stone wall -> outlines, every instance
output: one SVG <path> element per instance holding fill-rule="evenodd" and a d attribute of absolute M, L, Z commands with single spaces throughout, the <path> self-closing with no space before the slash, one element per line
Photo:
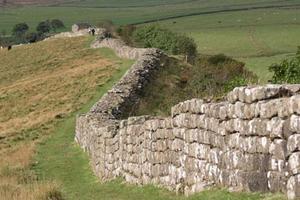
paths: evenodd
<path fill-rule="evenodd" d="M 228 187 L 232 190 L 237 190 L 271 192 L 284 192 L 291 199 L 300 198 L 300 85 L 272 85 L 236 88 L 227 95 L 227 100 L 219 103 L 207 103 L 199 99 L 194 99 L 180 103 L 172 108 L 172 116 L 165 118 L 146 116 L 133 117 L 123 120 L 121 118 L 127 107 L 138 100 L 138 93 L 149 80 L 151 74 L 160 64 L 162 53 L 157 50 L 151 50 L 139 57 L 134 65 L 115 87 L 103 97 L 87 114 L 78 116 L 76 126 L 76 141 L 88 152 L 94 172 L 102 180 L 110 180 L 117 177 L 123 177 L 127 182 L 142 185 L 150 183 L 166 187 L 171 190 L 189 195 L 215 185 Z M 110 41 L 102 44 L 108 45 Z"/>

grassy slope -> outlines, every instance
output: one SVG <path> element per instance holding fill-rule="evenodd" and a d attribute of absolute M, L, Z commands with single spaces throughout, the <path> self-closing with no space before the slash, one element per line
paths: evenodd
<path fill-rule="evenodd" d="M 15 47 L 9 52 L 6 50 L 0 51 L 0 163 L 0 199 L 9 199 L 13 200 L 18 199 L 35 200 L 49 191 L 56 187 L 54 182 L 36 182 L 34 173 L 30 170 L 31 160 L 35 150 L 36 141 L 52 133 L 58 122 L 78 110 L 95 96 L 97 88 L 100 88 L 111 80 L 112 75 L 131 65 L 132 61 L 117 58 L 111 50 L 104 49 L 100 50 L 91 49 L 88 47 L 93 37 L 81 37 L 77 38 L 68 38 L 45 41 L 30 45 Z"/>

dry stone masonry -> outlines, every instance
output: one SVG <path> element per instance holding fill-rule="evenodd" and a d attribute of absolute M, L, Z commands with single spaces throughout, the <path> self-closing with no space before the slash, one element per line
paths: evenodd
<path fill-rule="evenodd" d="M 158 50 L 152 49 L 137 56 L 138 60 L 122 79 L 86 114 L 78 116 L 76 126 L 76 140 L 89 154 L 94 172 L 102 180 L 108 180 L 118 177 L 123 177 L 127 182 L 140 185 L 149 184 L 156 184 L 187 195 L 201 191 L 205 188 L 217 185 L 227 187 L 233 190 L 272 192 L 281 192 L 286 193 L 289 199 L 300 198 L 300 85 L 272 85 L 236 88 L 228 94 L 226 101 L 217 103 L 208 103 L 198 99 L 194 99 L 180 103 L 172 108 L 172 116 L 165 118 L 146 116 L 133 117 L 123 120 L 121 118 L 127 107 L 138 100 L 138 93 L 150 79 L 151 75 L 160 64 L 160 59 L 163 54 Z M 110 47 L 116 44 L 112 40 L 103 42 L 100 46 Z"/>

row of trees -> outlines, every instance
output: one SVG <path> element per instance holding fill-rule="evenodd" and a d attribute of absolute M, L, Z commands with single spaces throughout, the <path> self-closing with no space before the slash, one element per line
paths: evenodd
<path fill-rule="evenodd" d="M 285 83 L 298 84 L 300 83 L 300 47 L 298 47 L 298 50 L 295 57 L 288 59 L 284 59 L 282 62 L 274 64 L 269 67 L 269 72 L 270 70 L 273 74 L 273 76 L 271 80 L 272 83 L 283 84 Z"/>
<path fill-rule="evenodd" d="M 123 27 L 118 27 L 117 32 L 121 37 L 124 41 L 132 45 L 137 46 L 149 48 L 158 48 L 170 53 L 170 54 L 181 55 L 185 55 L 187 63 L 193 63 L 195 58 L 197 54 L 197 46 L 194 40 L 186 35 L 173 32 L 173 31 L 163 28 L 157 25 L 150 25 L 138 28 L 132 25 L 128 25 Z"/>
<path fill-rule="evenodd" d="M 14 26 L 12 30 L 12 34 L 11 37 L 7 37 L 5 32 L 1 35 L 4 35 L 0 39 L 0 41 L 4 41 L 5 44 L 1 44 L 1 45 L 5 45 L 7 46 L 13 44 L 25 43 L 27 42 L 32 43 L 38 41 L 47 37 L 50 32 L 56 32 L 60 29 L 65 28 L 64 24 L 61 20 L 57 19 L 52 19 L 54 20 L 47 20 L 39 22 L 35 29 L 37 31 L 31 32 L 30 33 L 30 28 L 28 24 L 26 23 L 19 23 Z"/>

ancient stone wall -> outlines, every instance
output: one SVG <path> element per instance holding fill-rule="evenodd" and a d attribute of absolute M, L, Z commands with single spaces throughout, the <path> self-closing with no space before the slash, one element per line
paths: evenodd
<path fill-rule="evenodd" d="M 151 183 L 162 186 L 174 191 L 190 194 L 215 185 L 228 187 L 233 190 L 259 191 L 266 192 L 284 192 L 291 199 L 300 198 L 300 85 L 272 85 L 236 88 L 228 94 L 226 101 L 217 103 L 207 103 L 199 99 L 194 99 L 180 103 L 172 108 L 172 116 L 165 118 L 146 116 L 132 117 L 121 120 L 122 112 L 126 112 L 125 107 L 139 99 L 137 91 L 144 87 L 143 81 L 146 74 L 159 65 L 159 54 L 155 54 L 155 62 L 143 62 L 149 58 L 141 55 L 133 67 L 111 91 L 106 94 L 87 114 L 78 116 L 76 126 L 76 141 L 89 153 L 91 164 L 96 175 L 103 180 L 109 180 L 120 176 L 130 183 L 142 185 Z M 141 73 L 149 63 L 151 67 L 145 72 Z M 131 81 L 128 77 L 136 77 Z M 133 90 L 133 99 L 130 94 Z M 138 74 L 135 69 L 140 69 Z M 142 74 L 142 79 L 137 78 Z"/>

